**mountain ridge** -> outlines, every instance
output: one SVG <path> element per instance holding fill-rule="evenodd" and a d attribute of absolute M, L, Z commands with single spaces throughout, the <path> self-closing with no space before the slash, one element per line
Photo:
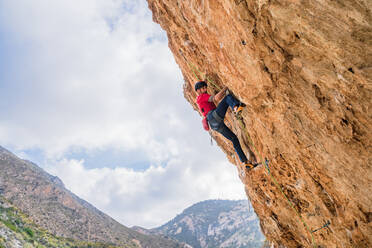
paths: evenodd
<path fill-rule="evenodd" d="M 194 248 L 199 248 L 216 247 L 225 248 L 229 247 L 234 248 L 250 248 L 261 247 L 264 243 L 264 237 L 260 230 L 258 219 L 253 210 L 249 205 L 247 200 L 207 200 L 197 203 L 187 208 L 171 220 L 157 228 L 153 228 L 148 230 L 140 227 L 131 227 L 135 230 L 149 234 L 160 234 L 164 236 L 173 238 Z"/>
<path fill-rule="evenodd" d="M 78 248 L 121 248 L 112 244 L 96 243 L 86 242 L 69 238 L 58 237 L 37 225 L 26 215 L 20 210 L 15 207 L 8 201 L 0 195 L 0 248 L 44 248 L 49 247 Z M 135 248 L 138 246 L 128 246 L 125 248 Z"/>
<path fill-rule="evenodd" d="M 63 183 L 59 178 L 49 174 L 33 163 L 19 158 L 4 148 L 0 146 L 0 191 L 3 196 L 27 214 L 37 224 L 48 230 L 55 235 L 63 237 L 94 242 L 110 243 L 122 246 L 145 247 L 182 247 L 177 242 L 154 236 L 146 236 L 124 226 L 96 208 L 91 204 L 75 195 L 64 187 Z"/>

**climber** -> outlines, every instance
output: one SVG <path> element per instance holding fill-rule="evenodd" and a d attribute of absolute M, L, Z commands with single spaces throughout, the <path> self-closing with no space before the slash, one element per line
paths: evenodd
<path fill-rule="evenodd" d="M 250 161 L 249 162 L 242 149 L 239 141 L 237 137 L 224 123 L 224 118 L 229 105 L 234 112 L 234 113 L 238 115 L 242 112 L 243 108 L 243 104 L 241 103 L 231 95 L 229 94 L 225 96 L 227 88 L 226 86 L 215 95 L 209 95 L 207 92 L 207 83 L 204 81 L 198 81 L 195 85 L 195 90 L 198 95 L 197 99 L 197 103 L 201 112 L 208 122 L 210 127 L 214 130 L 222 134 L 226 138 L 232 142 L 235 150 L 238 155 L 241 162 L 245 165 L 246 169 L 250 170 L 259 165 L 254 161 Z M 217 108 L 214 101 L 219 102 Z"/>

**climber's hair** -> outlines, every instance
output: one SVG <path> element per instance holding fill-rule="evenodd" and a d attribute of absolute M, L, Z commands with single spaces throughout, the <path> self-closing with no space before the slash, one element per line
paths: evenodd
<path fill-rule="evenodd" d="M 207 83 L 204 81 L 197 81 L 199 82 L 195 83 L 195 91 L 196 91 L 201 88 L 206 87 L 207 87 Z"/>

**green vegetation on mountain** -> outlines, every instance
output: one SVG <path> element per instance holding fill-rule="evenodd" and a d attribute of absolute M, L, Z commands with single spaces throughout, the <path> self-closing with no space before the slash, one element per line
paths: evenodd
<path fill-rule="evenodd" d="M 153 235 L 145 235 L 135 231 L 119 223 L 87 202 L 75 195 L 64 187 L 63 183 L 59 178 L 49 174 L 35 164 L 29 161 L 23 160 L 19 158 L 4 148 L 0 146 L 0 195 L 8 200 L 16 207 L 24 213 L 28 215 L 33 222 L 50 233 L 65 238 L 61 241 L 63 245 L 59 243 L 48 246 L 43 244 L 47 238 L 42 239 L 43 235 L 35 231 L 32 226 L 25 226 L 31 228 L 25 230 L 15 222 L 17 218 L 12 221 L 9 218 L 3 219 L 7 225 L 2 222 L 3 232 L 10 232 L 14 234 L 18 232 L 21 244 L 25 244 L 29 243 L 40 247 L 108 247 L 101 244 L 112 244 L 118 247 L 175 248 L 183 246 L 179 242 Z M 87 242 L 94 242 L 94 244 L 81 242 L 77 244 L 70 242 L 68 238 L 75 240 L 81 240 Z M 17 245 L 13 244 L 5 247 L 25 247 L 24 245 Z"/>
<path fill-rule="evenodd" d="M 0 196 L 0 248 L 16 247 L 23 248 L 66 248 L 117 248 L 120 246 L 115 246 L 111 244 L 95 243 L 75 240 L 56 236 L 38 226 L 30 220 L 28 216 L 14 206 L 4 198 Z M 138 246 L 132 246 L 129 248 L 134 248 Z"/>

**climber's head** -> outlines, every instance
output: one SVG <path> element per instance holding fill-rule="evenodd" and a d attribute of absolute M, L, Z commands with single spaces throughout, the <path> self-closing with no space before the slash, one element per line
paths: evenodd
<path fill-rule="evenodd" d="M 199 82 L 195 83 L 195 90 L 198 94 L 203 93 L 204 93 L 204 87 L 206 92 L 207 87 L 207 83 L 204 81 L 197 81 Z"/>

